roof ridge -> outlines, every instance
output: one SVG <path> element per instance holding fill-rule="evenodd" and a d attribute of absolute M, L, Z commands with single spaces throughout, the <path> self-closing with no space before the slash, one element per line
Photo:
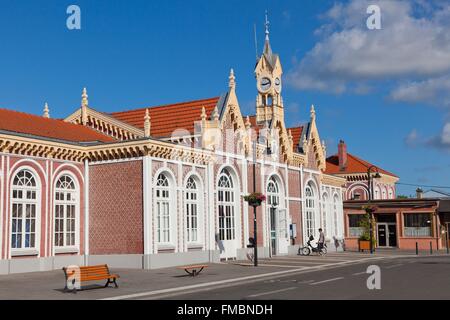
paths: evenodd
<path fill-rule="evenodd" d="M 108 113 L 109 115 L 116 114 L 139 111 L 144 111 L 147 109 L 154 109 L 167 107 L 172 106 L 178 106 L 186 104 L 196 103 L 206 101 L 220 100 L 220 96 L 216 96 L 214 97 L 201 99 L 186 101 L 181 102 L 164 104 L 162 105 L 150 106 L 139 108 L 113 112 Z"/>

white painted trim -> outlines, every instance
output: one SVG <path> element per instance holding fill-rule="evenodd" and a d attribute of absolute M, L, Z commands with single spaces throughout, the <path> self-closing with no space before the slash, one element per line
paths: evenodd
<path fill-rule="evenodd" d="M 36 165 L 37 166 L 44 177 L 45 184 L 48 185 L 48 179 L 43 168 L 42 167 L 38 162 L 32 159 L 26 158 L 22 158 L 22 159 L 16 162 L 9 170 L 9 175 L 11 176 L 22 169 L 23 167 L 27 167 L 19 165 L 24 162 L 30 162 Z M 16 171 L 16 168 L 20 168 L 18 169 Z"/>
<path fill-rule="evenodd" d="M 293 201 L 302 202 L 303 200 L 303 198 L 293 197 L 289 197 L 288 196 L 287 201 Z"/>
<path fill-rule="evenodd" d="M 186 175 L 182 182 L 183 186 L 180 197 L 181 206 L 180 215 L 183 222 L 182 224 L 183 244 L 184 251 L 187 252 L 190 247 L 201 247 L 203 250 L 206 246 L 206 243 L 204 235 L 205 230 L 205 219 L 206 214 L 204 201 L 205 197 L 205 190 L 204 183 L 201 176 L 194 169 L 189 171 Z M 197 189 L 198 198 L 196 202 L 197 204 L 197 241 L 193 242 L 187 242 L 187 226 L 184 224 L 187 219 L 186 204 L 186 199 L 185 195 L 187 191 L 186 187 L 188 179 L 193 177 L 198 186 Z"/>
<path fill-rule="evenodd" d="M 9 259 L 11 259 L 11 256 L 17 256 L 24 255 L 24 252 L 29 253 L 32 249 L 33 251 L 32 255 L 36 254 L 39 259 L 41 256 L 40 247 L 41 249 L 41 238 L 42 232 L 41 227 L 42 205 L 42 182 L 40 177 L 37 171 L 31 166 L 26 165 L 24 166 L 19 166 L 17 170 L 9 170 L 15 174 L 9 176 L 13 177 L 19 172 L 23 170 L 27 170 L 31 172 L 34 176 L 36 183 L 36 207 L 35 230 L 35 245 L 33 248 L 29 248 L 13 249 L 11 246 L 12 222 L 12 205 L 13 201 L 12 196 L 12 192 L 10 192 L 9 197 L 9 206 L 8 210 L 9 220 L 9 230 L 7 233 L 9 240 L 8 239 L 9 247 Z M 9 187 L 12 191 L 12 185 L 15 179 L 10 179 Z"/>
<path fill-rule="evenodd" d="M 45 192 L 46 196 L 45 207 L 45 214 L 43 214 L 45 223 L 45 229 L 44 236 L 45 234 L 44 247 L 44 252 L 43 256 L 46 257 L 48 256 L 49 236 L 50 236 L 47 231 L 47 230 L 51 229 L 49 227 L 50 222 L 49 203 L 49 193 L 50 185 L 47 185 L 46 188 Z M 49 177 L 49 162 L 48 158 L 45 162 L 45 168 L 46 176 Z"/>
<path fill-rule="evenodd" d="M 100 161 L 95 161 L 89 162 L 89 165 L 93 166 L 98 165 L 108 164 L 115 163 L 121 163 L 128 162 L 139 161 L 143 159 L 145 157 L 134 157 L 130 158 L 122 159 L 106 160 Z"/>
<path fill-rule="evenodd" d="M 89 165 L 88 160 L 85 160 L 84 163 L 85 168 L 84 169 L 84 175 L 85 173 L 84 182 L 84 204 L 85 208 L 84 213 L 85 213 L 84 220 L 84 252 L 87 258 L 89 256 L 90 250 L 90 210 L 89 212 L 90 200 L 89 196 L 90 194 L 90 178 Z M 86 261 L 86 265 L 88 265 L 88 261 Z"/>
<path fill-rule="evenodd" d="M 174 174 L 171 169 L 166 166 L 158 169 L 154 175 L 153 174 L 154 179 L 152 183 L 152 190 L 155 200 L 153 204 L 154 212 L 157 217 L 156 204 L 156 188 L 157 178 L 159 174 L 163 173 L 167 174 L 169 181 L 169 186 L 172 196 L 169 196 L 170 205 L 169 208 L 169 222 L 170 238 L 170 242 L 166 243 L 159 243 L 155 237 L 156 246 L 156 250 L 161 249 L 168 247 L 175 247 L 175 251 L 176 250 L 178 239 L 178 224 L 177 215 L 178 217 L 177 208 L 177 199 L 178 195 L 177 188 L 177 184 L 178 182 Z M 157 235 L 157 227 L 154 223 L 154 231 Z"/>
<path fill-rule="evenodd" d="M 3 227 L 4 223 L 3 219 L 4 215 L 4 205 L 5 185 L 5 181 L 6 179 L 4 166 L 5 168 L 5 156 L 1 154 L 0 159 L 0 165 L 1 163 L 0 170 L 0 260 L 3 259 L 4 252 L 3 251 Z"/>
<path fill-rule="evenodd" d="M 2 155 L 6 157 L 15 157 L 25 159 L 41 160 L 45 161 L 46 160 L 50 160 L 54 162 L 61 163 L 66 163 L 79 164 L 79 162 L 67 160 L 63 160 L 52 158 L 35 156 L 27 155 L 23 155 L 11 153 L 8 153 L 0 152 L 0 155 Z"/>
<path fill-rule="evenodd" d="M 73 248 L 77 248 L 78 253 L 80 249 L 81 221 L 81 184 L 77 177 L 70 171 L 66 170 L 62 170 L 55 178 L 52 182 L 52 203 L 53 203 L 51 212 L 52 228 L 52 239 L 54 239 L 55 229 L 55 212 L 54 207 L 56 204 L 55 198 L 56 192 L 56 184 L 61 177 L 65 175 L 69 176 L 73 180 L 75 184 L 76 190 L 75 217 L 76 232 L 75 233 L 75 245 L 60 247 L 55 246 L 54 241 L 52 241 L 52 248 L 53 256 L 57 251 Z M 64 237 L 66 234 L 64 229 L 64 231 Z"/>
<path fill-rule="evenodd" d="M 243 241 L 245 247 L 247 240 L 248 237 L 250 237 L 249 230 L 249 206 L 244 204 L 243 207 L 243 225 L 244 233 L 243 231 L 244 236 Z M 242 171 L 243 189 L 243 194 L 246 195 L 249 193 L 248 190 L 248 167 L 249 163 L 245 160 L 243 160 L 241 173 Z"/>
<path fill-rule="evenodd" d="M 11 258 L 10 241 L 9 232 L 10 234 L 9 225 L 9 195 L 8 197 L 10 190 L 8 180 L 10 179 L 10 175 L 9 171 L 10 167 L 10 157 L 6 156 L 6 160 L 5 181 L 5 197 L 6 201 L 4 209 L 4 213 L 5 219 L 4 224 L 5 224 L 4 245 L 4 257 L 9 259 Z"/>
<path fill-rule="evenodd" d="M 143 159 L 143 214 L 144 252 L 145 256 L 153 253 L 152 244 L 152 234 L 153 236 L 152 227 L 152 190 L 152 176 L 151 172 L 152 164 L 151 160 L 149 156 L 145 156 Z"/>
<path fill-rule="evenodd" d="M 50 180 L 54 181 L 55 180 L 55 176 L 61 174 L 58 172 L 65 171 L 69 171 L 64 167 L 69 167 L 73 169 L 78 173 L 81 178 L 81 183 L 84 183 L 84 176 L 83 172 L 79 169 L 79 167 L 72 164 L 62 164 L 52 173 L 51 177 L 52 179 Z M 85 162 L 86 164 L 86 159 Z"/>

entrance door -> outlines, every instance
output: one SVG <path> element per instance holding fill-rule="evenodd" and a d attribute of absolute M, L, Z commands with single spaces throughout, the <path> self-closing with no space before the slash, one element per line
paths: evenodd
<path fill-rule="evenodd" d="M 378 223 L 380 224 L 377 224 L 377 240 L 378 247 L 387 247 L 387 241 L 388 243 L 387 234 L 387 224 L 383 223 Z"/>
<path fill-rule="evenodd" d="M 396 247 L 397 245 L 397 236 L 396 225 L 394 224 L 388 224 L 388 246 L 392 247 Z"/>
<path fill-rule="evenodd" d="M 268 210 L 270 210 L 270 239 L 271 255 L 273 256 L 277 254 L 277 219 L 276 208 L 272 207 Z"/>
<path fill-rule="evenodd" d="M 396 224 L 392 223 L 377 223 L 377 246 L 380 247 L 396 247 L 397 245 L 397 239 Z"/>

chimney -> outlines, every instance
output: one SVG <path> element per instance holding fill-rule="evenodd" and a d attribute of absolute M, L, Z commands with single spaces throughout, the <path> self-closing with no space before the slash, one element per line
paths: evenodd
<path fill-rule="evenodd" d="M 423 190 L 421 188 L 417 188 L 416 193 L 416 198 L 418 199 L 422 199 L 423 197 Z"/>
<path fill-rule="evenodd" d="M 347 168 L 347 147 L 344 141 L 342 140 L 340 140 L 338 147 L 339 168 L 342 172 L 343 171 Z"/>

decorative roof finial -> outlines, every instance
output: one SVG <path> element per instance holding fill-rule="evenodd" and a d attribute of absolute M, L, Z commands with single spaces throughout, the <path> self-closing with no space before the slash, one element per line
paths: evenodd
<path fill-rule="evenodd" d="M 315 120 L 316 114 L 314 105 L 311 105 L 310 116 L 311 114 L 311 119 Z"/>
<path fill-rule="evenodd" d="M 145 113 L 144 120 L 144 136 L 146 137 L 150 137 L 150 131 L 151 127 L 149 111 L 147 108 Z"/>
<path fill-rule="evenodd" d="M 82 96 L 82 100 L 81 105 L 84 106 L 88 106 L 88 96 L 86 87 L 83 88 Z"/>
<path fill-rule="evenodd" d="M 84 87 L 82 92 L 81 111 L 81 120 L 83 125 L 86 125 L 88 121 L 87 109 L 88 107 L 88 96 L 86 87 Z"/>
<path fill-rule="evenodd" d="M 230 70 L 229 81 L 229 88 L 234 89 L 236 85 L 234 71 L 233 69 Z"/>
<path fill-rule="evenodd" d="M 246 129 L 250 129 L 251 125 L 250 119 L 248 115 L 246 118 L 245 125 Z"/>
<path fill-rule="evenodd" d="M 216 105 L 213 111 L 212 116 L 213 120 L 218 121 L 219 119 L 219 115 L 217 106 Z"/>
<path fill-rule="evenodd" d="M 205 121 L 207 117 L 206 110 L 204 106 L 203 105 L 202 110 L 201 117 L 202 121 Z"/>
<path fill-rule="evenodd" d="M 48 103 L 46 102 L 44 106 L 43 115 L 44 118 L 50 118 L 49 109 Z"/>

